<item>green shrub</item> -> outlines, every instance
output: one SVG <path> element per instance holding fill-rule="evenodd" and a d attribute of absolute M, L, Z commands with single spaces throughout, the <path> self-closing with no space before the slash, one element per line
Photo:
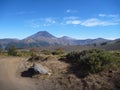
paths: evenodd
<path fill-rule="evenodd" d="M 110 53 L 106 51 L 93 49 L 91 50 L 85 50 L 81 52 L 72 52 L 67 54 L 66 57 L 68 61 L 69 59 L 69 61 L 78 65 L 79 65 L 79 67 L 81 71 L 81 72 L 88 73 L 96 73 L 101 71 L 107 67 L 107 65 L 111 64 L 114 60 L 114 56 Z"/>
<path fill-rule="evenodd" d="M 0 47 L 0 56 L 2 53 L 2 49 Z"/>
<path fill-rule="evenodd" d="M 113 52 L 112 52 L 116 57 L 120 57 L 120 51 L 115 51 Z"/>
<path fill-rule="evenodd" d="M 17 54 L 17 56 L 31 56 L 31 52 L 25 51 L 18 51 Z"/>
<path fill-rule="evenodd" d="M 46 55 L 50 55 L 52 53 L 48 50 L 42 50 L 41 53 Z"/>
<path fill-rule="evenodd" d="M 61 55 L 65 53 L 65 52 L 62 48 L 58 48 L 56 49 L 51 53 L 54 55 Z"/>
<path fill-rule="evenodd" d="M 17 55 L 16 47 L 12 45 L 12 46 L 9 47 L 8 51 L 8 55 L 14 56 L 18 56 Z"/>

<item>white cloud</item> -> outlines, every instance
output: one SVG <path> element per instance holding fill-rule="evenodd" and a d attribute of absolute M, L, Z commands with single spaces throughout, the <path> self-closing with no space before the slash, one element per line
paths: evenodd
<path fill-rule="evenodd" d="M 50 18 L 46 18 L 44 19 L 46 23 L 53 24 L 57 22 L 53 19 L 51 18 Z"/>
<path fill-rule="evenodd" d="M 70 17 L 65 17 L 62 19 L 67 20 L 74 20 L 79 18 L 80 17 L 72 16 L 68 16 Z"/>
<path fill-rule="evenodd" d="M 112 18 L 116 18 L 120 16 L 117 14 L 98 14 L 99 17 L 103 17 Z"/>
<path fill-rule="evenodd" d="M 35 23 L 31 23 L 31 27 L 34 28 L 39 28 L 40 26 L 40 25 Z"/>
<path fill-rule="evenodd" d="M 119 23 L 108 21 L 106 21 L 100 20 L 96 18 L 93 18 L 85 20 L 80 24 L 87 27 L 100 26 L 106 26 L 113 25 L 117 25 Z"/>
<path fill-rule="evenodd" d="M 66 22 L 66 25 L 72 24 L 70 25 L 79 25 L 87 27 L 92 27 L 99 26 L 103 26 L 116 25 L 120 23 L 113 21 L 109 21 L 101 20 L 97 18 L 89 18 L 91 19 L 81 20 L 78 19 L 74 20 L 66 20 L 65 24 Z"/>
<path fill-rule="evenodd" d="M 49 26 L 56 23 L 56 20 L 53 18 L 47 17 L 49 18 L 43 18 L 41 19 L 43 23 L 43 26 Z"/>
<path fill-rule="evenodd" d="M 68 9 L 68 10 L 65 11 L 68 13 L 70 13 L 72 11 Z"/>
<path fill-rule="evenodd" d="M 107 15 L 112 18 L 116 18 L 120 16 L 116 14 L 117 15 L 113 14 L 109 14 L 111 15 Z"/>
<path fill-rule="evenodd" d="M 31 24 L 32 22 L 31 26 L 34 28 L 39 28 L 45 26 L 49 26 L 58 24 L 56 25 L 70 25 L 83 26 L 88 27 L 103 26 L 107 26 L 116 25 L 120 24 L 120 20 L 119 15 L 109 14 L 110 15 L 104 14 L 99 14 L 99 17 L 97 18 L 80 19 L 79 17 L 73 16 L 65 17 L 59 18 L 61 17 L 57 18 L 53 17 L 42 18 L 31 20 Z M 101 17 L 103 18 L 100 18 Z M 115 18 L 116 17 L 118 18 Z"/>
<path fill-rule="evenodd" d="M 77 25 L 81 23 L 81 21 L 79 20 L 70 20 L 66 21 L 66 24 L 70 24 Z"/>
<path fill-rule="evenodd" d="M 91 26 L 95 26 L 101 24 L 101 23 L 98 19 L 92 18 L 94 19 L 89 19 L 82 22 L 81 25 L 89 27 Z"/>
<path fill-rule="evenodd" d="M 43 26 L 48 26 L 52 25 L 56 23 L 56 20 L 54 18 L 46 17 L 48 18 L 43 18 L 33 19 L 29 21 L 28 22 L 29 25 L 33 28 L 39 28 Z"/>
<path fill-rule="evenodd" d="M 68 9 L 67 8 L 66 13 L 77 13 L 79 11 L 77 10 Z"/>
<path fill-rule="evenodd" d="M 97 16 L 104 17 L 107 15 L 105 14 L 100 14 Z"/>

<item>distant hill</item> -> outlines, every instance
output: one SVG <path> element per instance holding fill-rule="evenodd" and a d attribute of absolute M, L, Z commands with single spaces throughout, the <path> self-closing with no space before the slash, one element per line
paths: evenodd
<path fill-rule="evenodd" d="M 98 47 L 108 50 L 120 50 L 120 39 L 115 39 L 117 40 L 113 40 L 106 42 L 100 44 L 102 45 Z"/>
<path fill-rule="evenodd" d="M 48 32 L 46 31 L 42 31 L 38 32 L 32 35 L 21 40 L 15 39 L 0 39 L 0 48 L 4 48 L 3 47 L 7 48 L 11 45 L 14 45 L 18 48 L 25 48 L 34 47 L 38 47 L 43 46 L 41 47 L 54 46 L 63 46 L 72 45 L 70 46 L 75 45 L 87 45 L 94 44 L 98 44 L 106 42 L 110 42 L 110 40 L 104 39 L 103 38 L 91 39 L 80 40 L 74 39 L 70 37 L 64 36 L 60 38 L 56 37 Z"/>

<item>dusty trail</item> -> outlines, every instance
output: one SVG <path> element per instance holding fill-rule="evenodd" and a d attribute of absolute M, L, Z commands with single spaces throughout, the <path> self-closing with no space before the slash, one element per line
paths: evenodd
<path fill-rule="evenodd" d="M 35 82 L 31 81 L 33 80 L 29 78 L 24 78 L 20 77 L 20 75 L 18 71 L 22 67 L 23 63 L 23 60 L 26 58 L 12 57 L 3 57 L 5 58 L 0 58 L 0 90 L 37 90 L 37 86 L 36 86 Z"/>

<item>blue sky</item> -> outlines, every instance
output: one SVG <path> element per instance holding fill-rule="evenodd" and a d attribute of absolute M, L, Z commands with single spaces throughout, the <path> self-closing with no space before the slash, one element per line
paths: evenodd
<path fill-rule="evenodd" d="M 113 39 L 120 38 L 120 0 L 0 0 L 0 39 L 3 38 L 15 38 L 22 39 L 39 31 L 47 31 L 56 36 L 56 37 L 67 36 L 78 39 L 97 38 L 101 37 L 104 38 L 109 39 Z"/>

